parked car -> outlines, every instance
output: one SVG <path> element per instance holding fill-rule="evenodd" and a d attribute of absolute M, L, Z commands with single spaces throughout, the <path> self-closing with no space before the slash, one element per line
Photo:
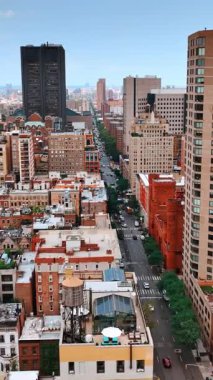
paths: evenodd
<path fill-rule="evenodd" d="M 133 240 L 137 240 L 137 236 L 135 235 L 133 235 Z"/>
<path fill-rule="evenodd" d="M 134 225 L 136 226 L 134 227 L 139 227 L 139 222 L 137 221 L 135 221 Z"/>
<path fill-rule="evenodd" d="M 143 285 L 144 289 L 149 289 L 150 287 L 149 283 L 147 282 L 143 282 Z"/>
<path fill-rule="evenodd" d="M 124 268 L 124 264 L 121 260 L 119 266 L 121 269 Z"/>
<path fill-rule="evenodd" d="M 171 368 L 172 364 L 170 358 L 168 357 L 164 357 L 162 360 L 163 364 L 165 368 Z"/>
<path fill-rule="evenodd" d="M 124 223 L 120 225 L 124 228 L 127 228 L 127 224 L 125 223 Z"/>

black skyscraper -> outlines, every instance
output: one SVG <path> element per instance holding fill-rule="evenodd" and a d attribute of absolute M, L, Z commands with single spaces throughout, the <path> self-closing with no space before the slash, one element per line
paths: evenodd
<path fill-rule="evenodd" d="M 46 43 L 38 47 L 30 45 L 21 47 L 22 84 L 23 98 L 24 109 L 26 117 L 35 112 L 39 113 L 43 118 L 47 115 L 58 116 L 63 119 L 63 124 L 65 124 L 66 93 L 65 76 L 65 52 L 62 45 L 55 45 Z"/>

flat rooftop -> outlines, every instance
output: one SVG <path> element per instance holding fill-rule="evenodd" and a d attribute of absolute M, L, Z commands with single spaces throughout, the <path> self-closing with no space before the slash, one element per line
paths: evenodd
<path fill-rule="evenodd" d="M 34 271 L 35 266 L 35 262 L 36 252 L 24 252 L 22 256 L 21 255 L 21 260 L 17 270 L 17 278 L 16 283 L 29 283 L 31 280 L 33 271 Z"/>
<path fill-rule="evenodd" d="M 183 176 L 181 176 L 176 173 L 172 174 L 160 174 L 159 178 L 155 179 L 155 181 L 162 182 L 166 182 L 174 180 L 176 181 L 176 186 L 184 186 L 185 182 L 185 177 Z M 149 179 L 148 181 L 149 175 L 145 173 L 139 173 L 138 175 L 146 187 L 149 187 Z"/>
<path fill-rule="evenodd" d="M 104 187 L 102 188 L 97 188 L 92 191 L 86 189 L 82 191 L 81 196 L 82 202 L 102 202 L 107 201 L 107 196 L 105 188 Z"/>
<path fill-rule="evenodd" d="M 55 316 L 34 317 L 30 317 L 26 318 L 24 326 L 22 332 L 21 336 L 18 341 L 35 340 L 49 340 L 60 339 L 61 325 L 61 316 L 57 315 Z"/>
<path fill-rule="evenodd" d="M 0 328 L 5 326 L 8 325 L 16 325 L 18 318 L 20 311 L 21 313 L 22 308 L 22 304 L 20 303 L 7 303 L 3 304 L 0 304 Z"/>
<path fill-rule="evenodd" d="M 137 344 L 148 344 L 153 345 L 153 343 L 149 328 L 147 328 L 143 315 L 141 304 L 136 293 L 134 291 L 128 292 L 122 292 L 116 291 L 114 292 L 110 292 L 110 296 L 111 295 L 126 297 L 129 299 L 131 299 L 136 319 L 136 325 L 134 331 L 129 332 L 123 331 L 117 341 L 117 345 L 121 346 L 124 345 L 129 345 L 130 343 Z M 92 336 L 92 342 L 88 343 L 84 342 L 80 343 L 71 343 L 74 344 L 83 344 L 103 345 L 103 336 L 101 333 L 94 333 L 94 324 L 93 315 L 95 311 L 93 309 L 93 313 L 88 314 L 86 317 L 85 335 Z M 101 288 L 97 289 L 93 288 L 92 291 L 92 304 L 94 308 L 94 301 L 102 297 L 109 296 L 109 293 L 105 292 L 105 290 L 102 291 Z M 61 337 L 61 343 L 68 344 L 63 341 L 63 334 Z M 107 344 L 104 344 L 105 347 L 110 347 L 111 343 Z M 109 305 L 106 302 L 106 307 Z"/>
<path fill-rule="evenodd" d="M 8 380 L 38 380 L 39 378 L 39 371 L 14 371 L 16 372 L 10 371 L 8 377 L 9 375 Z"/>
<path fill-rule="evenodd" d="M 41 239 L 45 239 L 45 243 L 41 247 L 42 249 L 54 247 L 56 248 L 62 246 L 62 241 L 70 241 L 74 252 L 74 257 L 88 257 L 99 256 L 99 257 L 107 255 L 107 251 L 111 249 L 114 258 L 120 260 L 121 258 L 121 254 L 116 231 L 115 229 L 100 228 L 94 227 L 79 227 L 81 228 L 70 230 L 51 230 L 39 231 L 39 236 Z M 89 249 L 84 251 L 80 251 L 80 244 L 82 240 L 87 244 L 97 244 L 99 248 L 98 250 Z M 59 253 L 47 253 L 39 253 L 39 257 L 44 257 L 48 258 L 57 257 L 63 257 L 63 254 Z"/>

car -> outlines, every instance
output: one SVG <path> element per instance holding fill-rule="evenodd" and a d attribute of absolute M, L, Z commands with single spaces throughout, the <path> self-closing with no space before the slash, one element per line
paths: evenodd
<path fill-rule="evenodd" d="M 165 368 L 171 368 L 172 364 L 170 358 L 168 357 L 164 357 L 162 360 L 162 362 Z"/>
<path fill-rule="evenodd" d="M 124 228 L 127 228 L 127 224 L 125 223 L 124 223 L 120 225 Z"/>
<path fill-rule="evenodd" d="M 121 269 L 124 268 L 124 264 L 121 260 L 119 266 Z"/>
<path fill-rule="evenodd" d="M 143 285 L 144 289 L 149 289 L 150 287 L 149 283 L 147 282 L 143 282 Z"/>
<path fill-rule="evenodd" d="M 133 240 L 137 240 L 137 236 L 135 235 L 133 235 Z"/>
<path fill-rule="evenodd" d="M 137 221 L 135 221 L 134 225 L 136 226 L 134 227 L 139 227 L 139 222 Z"/>

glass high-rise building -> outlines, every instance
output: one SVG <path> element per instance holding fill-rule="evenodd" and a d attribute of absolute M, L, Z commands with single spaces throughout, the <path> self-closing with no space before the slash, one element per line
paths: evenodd
<path fill-rule="evenodd" d="M 66 97 L 65 72 L 65 51 L 62 45 L 55 45 L 46 43 L 39 46 L 40 47 L 29 45 L 21 47 L 21 57 L 22 79 L 23 104 L 26 117 L 36 112 L 40 114 L 43 118 L 47 115 L 62 117 L 64 125 L 65 121 Z"/>

